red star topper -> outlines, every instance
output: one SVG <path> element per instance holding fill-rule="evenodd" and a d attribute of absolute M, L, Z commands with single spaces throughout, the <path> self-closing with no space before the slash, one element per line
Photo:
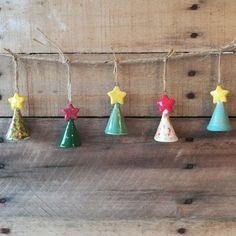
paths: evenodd
<path fill-rule="evenodd" d="M 63 112 L 65 116 L 65 121 L 67 121 L 71 118 L 74 118 L 72 119 L 76 120 L 78 119 L 77 115 L 79 111 L 79 109 L 75 107 L 71 104 L 69 104 L 68 107 L 63 109 Z"/>
<path fill-rule="evenodd" d="M 166 95 L 163 95 L 162 99 L 158 101 L 157 102 L 157 106 L 158 106 L 161 113 L 165 110 L 169 110 L 167 111 L 171 113 L 173 110 L 173 108 L 172 108 L 175 103 L 175 100 L 170 98 Z"/>

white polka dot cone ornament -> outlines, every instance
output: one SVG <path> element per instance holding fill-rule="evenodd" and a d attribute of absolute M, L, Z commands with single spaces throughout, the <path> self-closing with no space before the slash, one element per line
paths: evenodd
<path fill-rule="evenodd" d="M 178 141 L 178 137 L 177 137 L 173 127 L 171 123 L 169 118 L 169 114 L 168 110 L 164 110 L 162 114 L 162 117 L 156 133 L 154 137 L 155 141 L 162 142 L 174 142 Z"/>

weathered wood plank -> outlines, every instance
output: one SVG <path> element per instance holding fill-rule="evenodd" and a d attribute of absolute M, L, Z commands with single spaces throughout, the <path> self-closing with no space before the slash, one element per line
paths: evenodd
<path fill-rule="evenodd" d="M 235 19 L 236 6 L 234 0 L 214 0 L 200 1 L 178 0 L 167 0 L 161 1 L 151 0 L 147 1 L 143 0 L 122 0 L 118 1 L 100 0 L 91 1 L 83 0 L 72 1 L 54 0 L 49 1 L 43 0 L 39 1 L 21 0 L 8 1 L 2 0 L 0 2 L 1 7 L 0 52 L 5 47 L 10 48 L 14 51 L 27 53 L 38 52 L 51 52 L 52 50 L 41 46 L 32 41 L 32 38 L 36 36 L 35 28 L 39 26 L 50 38 L 55 40 L 66 52 L 110 52 L 111 45 L 117 50 L 123 52 L 150 52 L 167 51 L 171 48 L 178 50 L 196 50 L 222 46 L 226 43 L 230 42 L 236 35 Z M 190 9 L 194 3 L 198 5 L 194 10 Z"/>
<path fill-rule="evenodd" d="M 147 220 L 168 218 L 173 219 L 188 219 L 192 218 L 212 220 L 216 219 L 231 220 L 235 218 L 236 206 L 235 202 L 236 192 L 235 183 L 236 177 L 235 170 L 236 166 L 235 155 L 235 132 L 217 134 L 204 131 L 208 119 L 174 119 L 173 123 L 180 138 L 180 142 L 169 144 L 158 143 L 153 140 L 153 136 L 157 127 L 158 119 L 128 119 L 127 122 L 130 129 L 130 136 L 113 138 L 102 134 L 106 119 L 80 119 L 78 126 L 83 143 L 82 147 L 70 150 L 59 150 L 55 145 L 63 128 L 63 119 L 28 119 L 32 136 L 27 142 L 0 144 L 0 163 L 4 164 L 5 168 L 0 170 L 0 198 L 6 198 L 7 202 L 3 204 L 0 213 L 0 217 L 50 217 L 86 220 Z M 2 119 L 0 124 L 2 132 L 6 132 L 8 120 Z M 185 136 L 193 136 L 194 142 L 185 141 Z M 185 199 L 193 199 L 192 204 L 184 204 Z M 186 169 L 186 164 L 193 164 L 193 169 Z M 233 125 L 235 128 L 236 122 L 233 118 Z"/>
<path fill-rule="evenodd" d="M 213 110 L 212 98 L 209 93 L 211 90 L 215 89 L 217 78 L 217 56 L 212 56 L 202 60 L 202 57 L 196 57 L 177 60 L 170 60 L 168 64 L 167 92 L 176 100 L 176 104 L 173 115 L 178 116 L 210 116 Z M 37 116 L 62 116 L 61 109 L 65 107 L 67 102 L 66 79 L 66 73 L 65 66 L 55 62 L 21 60 L 20 81 L 22 94 L 28 97 L 28 101 L 29 105 L 25 111 L 24 115 Z M 122 107 L 125 116 L 158 116 L 160 115 L 156 108 L 156 100 L 162 96 L 162 78 L 163 62 L 154 63 L 150 63 L 126 64 L 121 64 L 119 68 L 119 80 L 121 88 L 127 92 L 126 104 Z M 73 64 L 71 68 L 73 91 L 73 99 L 75 104 L 81 108 L 80 116 L 108 116 L 111 110 L 111 108 L 107 92 L 112 89 L 114 83 L 112 71 L 113 67 L 112 64 L 99 64 L 98 65 L 84 64 Z M 10 59 L 5 57 L 1 57 L 0 70 L 0 93 L 3 98 L 0 102 L 0 116 L 9 116 L 12 114 L 10 107 L 7 103 L 7 98 L 13 94 L 13 66 Z M 235 81 L 236 73 L 232 66 L 236 63 L 236 55 L 224 55 L 222 58 L 222 85 L 231 91 L 227 108 L 230 115 L 236 116 L 236 91 L 236 83 Z M 69 55 L 72 60 L 91 61 L 97 61 L 101 62 L 112 58 L 110 54 L 92 55 Z M 133 55 L 121 54 L 117 56 L 121 60 L 132 58 L 151 58 L 164 54 L 137 54 Z M 190 70 L 196 71 L 195 76 L 188 76 Z M 53 55 L 37 55 L 41 57 L 48 57 L 53 58 Z M 189 93 L 193 93 L 193 97 L 188 96 Z"/>
<path fill-rule="evenodd" d="M 31 219 L 20 217 L 18 218 L 7 218 L 1 219 L 1 225 L 9 227 L 13 235 L 18 236 L 55 236 L 59 235 L 82 236 L 128 236 L 126 235 L 135 236 L 179 236 L 178 230 L 182 229 L 186 229 L 186 235 L 197 236 L 234 236 L 236 232 L 236 222 L 209 221 L 187 220 L 189 221 L 179 220 L 174 221 L 170 220 L 136 221 L 89 221 L 81 221 L 69 219 L 61 220 L 62 219 L 42 218 L 35 218 Z"/>

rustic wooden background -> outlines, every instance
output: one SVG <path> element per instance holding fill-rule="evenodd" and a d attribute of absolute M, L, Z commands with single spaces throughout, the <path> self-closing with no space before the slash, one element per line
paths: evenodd
<path fill-rule="evenodd" d="M 7 99 L 13 94 L 14 81 L 13 64 L 10 58 L 0 55 L 0 130 L 0 234 L 7 234 L 19 236 L 54 236 L 58 235 L 81 236 L 176 236 L 181 234 L 195 236 L 236 236 L 235 214 L 236 208 L 235 186 L 236 180 L 236 165 L 235 158 L 236 132 L 216 134 L 207 132 L 205 128 L 210 118 L 199 118 L 211 115 L 214 107 L 209 92 L 215 88 L 217 79 L 217 57 L 213 55 L 206 58 L 200 56 L 168 61 L 167 91 L 176 101 L 173 124 L 181 141 L 171 144 L 156 143 L 153 139 L 159 120 L 155 102 L 162 94 L 162 80 L 163 64 L 159 62 L 155 63 L 123 64 L 119 66 L 119 81 L 122 89 L 127 92 L 126 102 L 122 109 L 127 119 L 129 136 L 116 138 L 105 136 L 103 132 L 111 107 L 106 93 L 113 88 L 112 65 L 101 62 L 112 59 L 111 46 L 117 53 L 118 59 L 141 58 L 153 58 L 165 55 L 171 48 L 175 48 L 177 54 L 218 48 L 232 41 L 236 36 L 236 2 L 232 0 L 69 0 L 0 0 L 0 53 L 4 53 L 5 47 L 25 57 L 36 57 L 54 59 L 58 58 L 53 48 L 47 48 L 34 42 L 32 38 L 42 39 L 35 29 L 38 27 L 60 46 L 69 58 L 81 61 L 71 66 L 74 104 L 81 108 L 79 121 L 76 123 L 84 146 L 71 150 L 59 150 L 56 145 L 65 124 L 62 118 L 61 108 L 66 107 L 66 71 L 64 66 L 56 62 L 22 59 L 20 63 L 20 92 L 28 98 L 24 115 L 34 117 L 25 119 L 31 133 L 31 139 L 26 142 L 8 143 L 3 139 L 11 120 L 7 117 L 12 115 Z M 222 56 L 222 85 L 231 91 L 226 108 L 231 116 L 236 116 L 236 73 L 234 68 L 236 57 L 234 53 Z M 82 63 L 85 61 L 100 61 L 97 65 Z M 236 129 L 236 122 L 233 117 L 232 124 Z"/>
<path fill-rule="evenodd" d="M 173 48 L 177 52 L 184 52 L 214 49 L 231 42 L 236 36 L 236 28 L 235 19 L 236 5 L 234 0 L 201 0 L 197 1 L 187 0 L 128 0 L 111 1 L 107 0 L 81 0 L 71 1 L 57 0 L 43 1 L 15 0 L 9 1 L 1 0 L 0 21 L 0 52 L 4 53 L 3 47 L 8 48 L 17 53 L 28 53 L 38 56 L 52 57 L 55 49 L 45 47 L 33 41 L 34 37 L 43 40 L 36 30 L 37 26 L 60 46 L 71 57 L 82 61 L 93 60 L 103 61 L 112 58 L 110 46 L 119 53 L 118 59 L 157 57 Z M 208 92 L 216 87 L 217 72 L 216 55 L 207 58 L 199 57 L 169 61 L 168 66 L 167 92 L 177 101 L 173 115 L 178 116 L 209 116 L 213 110 L 212 99 Z M 60 109 L 66 105 L 66 71 L 64 66 L 58 63 L 32 60 L 22 60 L 20 68 L 20 80 L 23 94 L 28 97 L 28 105 L 24 114 L 31 116 L 61 116 Z M 126 116 L 159 116 L 155 104 L 156 99 L 161 97 L 162 89 L 162 77 L 163 63 L 124 64 L 120 66 L 120 85 L 128 94 L 125 105 L 123 109 Z M 106 94 L 113 86 L 112 65 L 103 64 L 91 65 L 78 63 L 72 66 L 72 78 L 74 103 L 81 108 L 80 116 L 109 116 L 110 109 L 109 100 Z M 0 60 L 0 93 L 3 98 L 0 102 L 1 110 L 0 116 L 8 116 L 12 113 L 6 101 L 13 91 L 13 65 L 10 59 L 3 56 Z M 222 84 L 232 92 L 227 107 L 230 115 L 236 116 L 235 70 L 232 68 L 235 63 L 235 55 L 225 55 L 222 59 Z"/>

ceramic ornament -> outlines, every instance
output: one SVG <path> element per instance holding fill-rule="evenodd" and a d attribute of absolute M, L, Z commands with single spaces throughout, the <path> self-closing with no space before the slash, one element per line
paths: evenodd
<path fill-rule="evenodd" d="M 65 120 L 67 123 L 66 127 L 61 139 L 60 144 L 59 146 L 62 148 L 71 148 L 81 146 L 81 142 L 78 134 L 77 129 L 75 125 L 74 120 L 77 120 L 78 118 L 77 113 L 78 115 L 79 110 L 80 109 L 75 107 L 70 103 L 67 108 L 63 109 L 63 112 L 65 116 Z"/>
<path fill-rule="evenodd" d="M 207 130 L 212 131 L 228 131 L 232 130 L 228 116 L 227 112 L 224 107 L 224 103 L 228 102 L 226 97 L 229 93 L 229 91 L 227 90 L 222 89 L 222 88 L 219 84 L 216 89 L 210 93 L 213 98 L 213 104 L 216 104 L 213 114 L 209 123 L 207 127 Z"/>
<path fill-rule="evenodd" d="M 113 108 L 109 119 L 105 129 L 105 134 L 112 135 L 117 135 L 115 136 L 123 135 L 127 135 L 128 133 L 127 127 L 123 116 L 121 111 L 120 106 L 124 104 L 124 99 L 126 95 L 126 93 L 120 90 L 119 86 L 115 86 L 112 91 L 108 92 L 108 96 L 110 97 L 111 103 L 113 106 Z"/>
<path fill-rule="evenodd" d="M 173 110 L 173 108 L 172 108 L 175 103 L 175 100 L 171 99 L 166 95 L 164 95 L 160 101 L 157 101 L 157 106 L 162 114 L 162 117 L 156 133 L 154 137 L 155 141 L 162 142 L 176 142 L 178 139 L 176 135 L 173 127 L 170 121 L 169 115 Z"/>
<path fill-rule="evenodd" d="M 6 135 L 6 139 L 12 141 L 23 140 L 29 138 L 29 134 L 24 124 L 24 121 L 22 116 L 21 111 L 24 107 L 25 97 L 20 96 L 18 92 L 16 92 L 13 97 L 9 98 L 8 100 L 11 106 L 11 108 L 14 112 L 12 120 L 10 126 Z"/>

